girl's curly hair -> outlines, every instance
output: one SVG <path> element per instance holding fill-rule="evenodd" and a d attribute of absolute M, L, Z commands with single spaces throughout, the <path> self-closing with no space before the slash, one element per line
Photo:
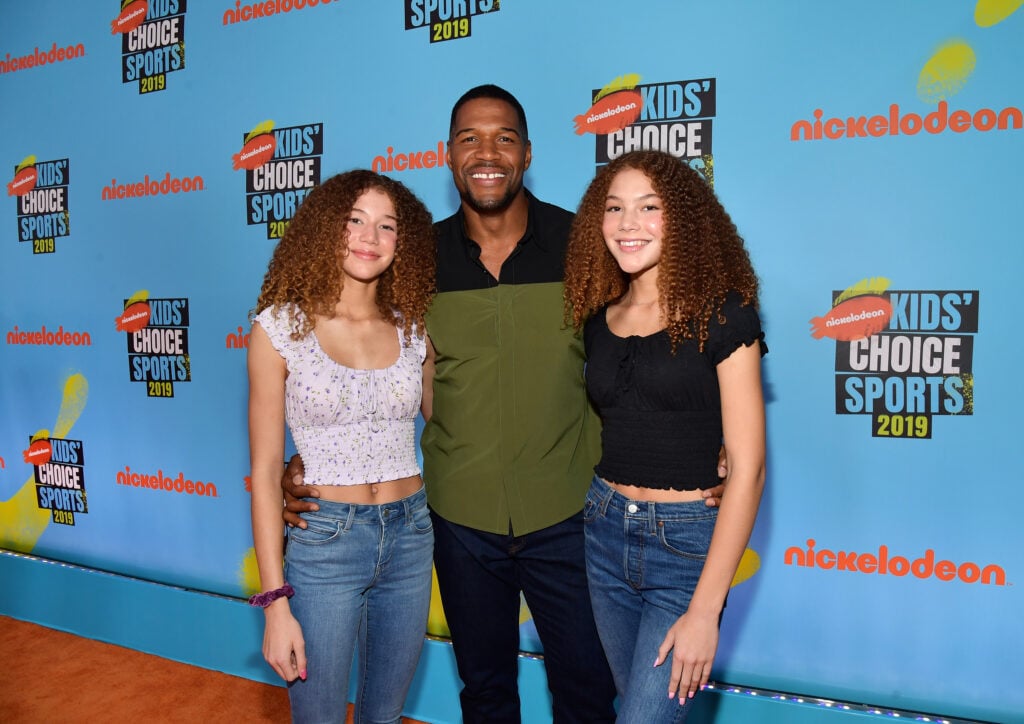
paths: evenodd
<path fill-rule="evenodd" d="M 376 303 L 383 317 L 401 325 L 408 342 L 414 324 L 424 330 L 424 316 L 435 289 L 436 247 L 431 215 L 422 202 L 401 183 L 368 170 L 353 170 L 333 176 L 309 193 L 288 225 L 286 232 L 274 251 L 252 317 L 268 307 L 293 304 L 303 312 L 291 337 L 297 340 L 312 331 L 317 316 L 332 317 L 343 286 L 341 265 L 348 248 L 348 221 L 355 202 L 366 190 L 377 189 L 388 195 L 395 208 L 398 234 L 394 261 L 378 280 Z"/>
<path fill-rule="evenodd" d="M 629 280 L 607 248 L 602 231 L 607 193 L 614 177 L 624 169 L 638 169 L 650 180 L 663 205 L 663 234 L 657 281 L 661 309 L 673 351 L 683 339 L 696 339 L 702 352 L 708 334 L 709 319 L 716 311 L 722 323 L 720 308 L 729 290 L 739 291 L 745 304 L 757 306 L 758 282 L 748 254 L 733 222 L 706 181 L 685 163 L 667 153 L 656 151 L 636 151 L 622 155 L 600 170 L 584 194 L 572 226 L 565 265 L 565 319 L 578 331 L 592 314 L 607 304 L 620 298 L 627 291 Z"/>

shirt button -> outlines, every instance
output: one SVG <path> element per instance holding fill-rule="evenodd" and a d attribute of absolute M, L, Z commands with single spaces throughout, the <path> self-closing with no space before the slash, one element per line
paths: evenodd
<path fill-rule="evenodd" d="M 638 512 L 639 508 L 635 503 L 630 503 L 627 507 L 627 512 L 631 514 L 634 514 Z"/>

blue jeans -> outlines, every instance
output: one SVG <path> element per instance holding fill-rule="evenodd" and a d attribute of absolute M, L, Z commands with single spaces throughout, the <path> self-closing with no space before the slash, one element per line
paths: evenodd
<path fill-rule="evenodd" d="M 464 724 L 513 724 L 520 721 L 520 702 L 517 683 L 520 593 L 525 597 L 542 643 L 555 724 L 614 722 L 614 687 L 595 628 L 586 581 L 581 513 L 545 529 L 519 536 L 496 534 L 456 525 L 433 512 L 436 541 L 435 563 L 442 600 L 451 635 L 459 674 L 464 686 L 459 694 Z"/>
<path fill-rule="evenodd" d="M 359 505 L 317 500 L 321 510 L 302 514 L 309 527 L 289 529 L 285 561 L 285 577 L 295 590 L 290 608 L 302 627 L 308 664 L 307 681 L 297 680 L 288 686 L 294 723 L 345 722 L 350 672 L 358 641 L 358 685 L 354 722 L 397 723 L 417 665 L 425 634 L 430 599 L 433 534 L 424 489 L 404 499 L 381 505 Z"/>
<path fill-rule="evenodd" d="M 591 601 L 600 637 L 620 697 L 619 720 L 624 724 L 640 724 L 684 721 L 693 705 L 689 701 L 683 706 L 667 696 L 671 659 L 656 668 L 652 666 L 669 627 L 687 610 L 704 564 L 719 510 L 702 502 L 658 503 L 629 500 L 595 476 L 585 502 L 586 562 Z"/>

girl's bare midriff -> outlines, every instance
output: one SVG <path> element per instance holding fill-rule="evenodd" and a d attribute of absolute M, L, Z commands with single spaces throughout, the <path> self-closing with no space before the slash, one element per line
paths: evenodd
<path fill-rule="evenodd" d="M 328 501 L 364 505 L 377 505 L 394 502 L 405 498 L 417 492 L 424 485 L 421 476 L 415 475 L 390 481 L 339 486 L 314 486 L 320 493 L 320 498 Z"/>
<path fill-rule="evenodd" d="M 602 478 L 609 486 L 627 498 L 638 501 L 661 503 L 673 503 L 698 501 L 703 499 L 703 491 L 699 489 L 691 490 L 656 489 L 616 483 Z"/>

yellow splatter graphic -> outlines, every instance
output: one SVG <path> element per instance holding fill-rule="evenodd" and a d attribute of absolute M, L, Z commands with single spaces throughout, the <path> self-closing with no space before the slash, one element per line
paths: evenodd
<path fill-rule="evenodd" d="M 31 552 L 40 536 L 45 530 L 51 519 L 50 511 L 38 508 L 34 476 L 30 476 L 23 486 L 9 499 L 0 503 L 0 546 L 20 552 Z M 62 400 L 52 435 L 46 431 L 40 431 L 45 437 L 66 438 L 85 407 L 88 396 L 88 382 L 83 375 L 77 373 L 69 376 L 64 385 Z"/>
<path fill-rule="evenodd" d="M 937 103 L 942 100 L 948 100 L 962 89 L 975 68 L 976 58 L 974 51 L 965 41 L 957 39 L 949 41 L 939 48 L 925 64 L 920 73 L 917 86 L 918 97 L 923 101 L 929 103 Z"/>
<path fill-rule="evenodd" d="M 753 549 L 747 548 L 744 552 L 736 572 L 732 581 L 731 586 L 735 586 L 751 578 L 760 569 L 760 557 Z"/>
<path fill-rule="evenodd" d="M 243 142 L 247 143 L 253 137 L 268 133 L 273 129 L 275 124 L 273 120 L 266 120 L 256 125 L 246 136 Z"/>
<path fill-rule="evenodd" d="M 36 159 L 36 155 L 29 155 L 16 166 L 15 172 L 16 174 L 24 168 L 35 165 Z"/>
<path fill-rule="evenodd" d="M 710 187 L 714 187 L 714 161 L 713 156 L 709 154 L 702 155 L 703 167 L 698 169 Z"/>
<path fill-rule="evenodd" d="M 987 28 L 995 25 L 1006 19 L 1020 8 L 1024 0 L 979 0 L 975 8 L 974 17 L 976 24 L 980 27 Z"/>
<path fill-rule="evenodd" d="M 54 437 L 61 438 L 66 438 L 72 427 L 84 410 L 87 400 L 89 388 L 86 378 L 80 374 L 74 374 L 65 382 L 62 401 L 54 428 Z"/>
<path fill-rule="evenodd" d="M 254 547 L 250 547 L 243 558 L 238 570 L 238 581 L 245 597 L 248 597 L 261 591 L 260 579 Z"/>
<path fill-rule="evenodd" d="M 140 289 L 131 295 L 125 304 L 125 308 L 126 308 L 137 302 L 146 301 L 148 298 L 148 290 Z"/>
<path fill-rule="evenodd" d="M 627 74 L 617 77 L 610 83 L 603 87 L 594 98 L 593 102 L 597 103 L 600 99 L 620 90 L 630 90 L 636 87 L 642 77 L 638 74 Z"/>
<path fill-rule="evenodd" d="M 524 596 L 521 595 L 520 607 L 519 624 L 521 625 L 532 618 L 532 614 L 529 609 Z"/>
<path fill-rule="evenodd" d="M 887 289 L 891 282 L 888 278 L 882 277 L 873 277 L 863 279 L 845 290 L 837 297 L 833 305 L 835 306 L 848 299 L 855 297 L 869 294 L 876 295 L 881 295 Z"/>
<path fill-rule="evenodd" d="M 961 412 L 953 414 L 959 414 L 972 415 L 974 410 L 973 406 L 974 394 L 974 390 L 973 373 L 962 373 L 961 377 L 963 384 L 962 394 L 964 399 L 963 407 Z"/>
<path fill-rule="evenodd" d="M 432 571 L 431 601 L 428 615 L 427 634 L 440 637 L 450 637 L 450 630 L 448 626 L 442 605 L 439 592 L 436 571 Z"/>

